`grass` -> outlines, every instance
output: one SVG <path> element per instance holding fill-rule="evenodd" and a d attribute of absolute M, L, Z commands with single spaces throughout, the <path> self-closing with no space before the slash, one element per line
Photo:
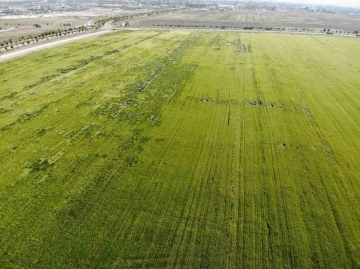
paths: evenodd
<path fill-rule="evenodd" d="M 116 33 L 36 53 L 0 64 L 0 234 L 0 268 L 356 268 L 360 266 L 360 168 L 359 164 L 360 100 L 360 57 L 357 52 L 360 40 L 334 37 L 225 33 L 131 31 Z"/>

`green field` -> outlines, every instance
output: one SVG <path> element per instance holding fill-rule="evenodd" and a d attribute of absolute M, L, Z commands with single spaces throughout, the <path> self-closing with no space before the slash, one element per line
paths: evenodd
<path fill-rule="evenodd" d="M 115 33 L 36 53 L 0 64 L 0 268 L 360 268 L 360 53 L 360 39 L 316 36 L 211 32 L 161 31 L 131 31 Z"/>

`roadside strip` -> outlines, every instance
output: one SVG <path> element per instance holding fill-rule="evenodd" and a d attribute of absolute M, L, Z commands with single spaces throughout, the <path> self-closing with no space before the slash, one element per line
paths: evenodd
<path fill-rule="evenodd" d="M 97 32 L 69 38 L 59 40 L 35 46 L 29 48 L 25 48 L 11 52 L 6 53 L 0 55 L 0 62 L 12 59 L 13 58 L 26 55 L 27 54 L 45 49 L 51 48 L 57 46 L 68 43 L 87 38 L 99 35 L 105 34 L 111 32 L 111 30 L 102 30 L 98 32 Z"/>

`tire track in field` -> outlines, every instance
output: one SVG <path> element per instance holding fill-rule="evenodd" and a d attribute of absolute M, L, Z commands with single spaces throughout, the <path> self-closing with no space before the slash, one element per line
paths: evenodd
<path fill-rule="evenodd" d="M 179 241 L 179 245 L 173 244 L 176 245 L 176 254 L 172 264 L 173 267 L 178 267 L 179 265 L 183 265 L 185 257 L 184 253 L 186 253 L 186 246 L 184 250 L 181 248 L 186 245 L 185 240 L 188 243 L 190 239 L 186 239 L 190 236 L 185 228 L 191 227 L 188 229 L 192 230 L 193 224 L 195 218 L 191 214 L 192 210 L 196 207 L 195 201 L 199 182 L 200 180 L 196 181 L 190 181 L 194 186 L 192 193 L 193 193 L 191 197 L 187 197 L 186 202 L 181 213 L 181 219 L 185 219 L 184 224 L 184 228 L 180 229 L 180 221 L 177 227 L 177 234 L 180 234 L 180 239 L 174 241 Z M 206 139 L 204 139 L 202 145 L 199 150 L 197 154 L 199 157 L 202 154 Z M 190 170 L 194 172 L 194 178 L 201 178 L 196 176 L 197 172 L 196 171 L 200 169 L 196 167 L 194 162 L 194 167 Z M 206 163 L 209 161 L 207 159 Z"/>
<path fill-rule="evenodd" d="M 178 267 L 179 265 L 184 263 L 184 258 L 181 257 L 183 252 L 187 252 L 184 250 L 182 250 L 182 245 L 183 247 L 185 241 L 191 239 L 186 239 L 186 237 L 190 237 L 187 232 L 186 227 L 193 227 L 193 223 L 195 218 L 191 218 L 190 215 L 195 202 L 198 185 L 198 181 L 194 181 L 191 176 L 187 184 L 191 184 L 195 186 L 188 191 L 189 193 L 184 196 L 184 201 L 187 201 L 182 210 L 180 216 L 181 221 L 176 224 L 176 228 L 177 234 L 181 234 L 180 237 L 174 238 L 172 244 L 171 251 L 176 253 L 174 258 L 171 263 L 173 267 Z M 204 128 L 202 132 L 205 137 L 197 148 L 197 152 L 194 156 L 201 156 L 203 153 L 205 142 L 207 141 L 206 136 L 208 128 Z M 194 171 L 194 178 L 201 178 L 196 176 L 197 172 L 195 171 L 199 170 L 197 162 L 194 162 L 190 171 Z M 200 117 L 204 114 L 202 109 L 198 114 Z M 190 198 L 191 193 L 193 193 L 192 197 Z M 183 107 L 185 110 L 185 102 Z M 184 228 L 182 228 L 182 224 L 184 224 Z M 186 103 L 190 105 L 192 103 Z M 176 241 L 179 242 L 177 245 Z M 196 159 L 201 159 L 197 157 Z"/>
<path fill-rule="evenodd" d="M 356 113 L 352 113 L 349 109 L 354 107 L 355 103 L 354 102 L 354 106 L 346 106 L 341 102 L 338 101 L 336 97 L 335 99 L 332 92 L 332 94 L 327 97 L 332 98 L 334 103 L 336 103 L 335 102 L 343 108 L 343 110 L 347 112 L 347 117 L 353 120 L 353 126 L 356 127 L 357 125 L 357 118 L 355 118 Z M 293 69 L 288 68 L 287 71 L 296 79 L 297 85 L 301 85 L 301 90 L 302 95 L 304 98 L 310 95 L 311 97 L 311 92 L 309 95 L 308 87 L 306 87 L 306 85 L 303 80 L 299 79 L 296 73 Z M 313 64 L 315 65 L 317 70 L 323 70 L 323 73 L 325 76 L 325 71 L 322 66 L 319 66 L 314 60 L 311 65 L 307 62 L 305 62 L 307 69 L 313 69 Z M 278 54 L 281 58 L 284 63 L 290 59 L 285 58 L 284 55 L 279 52 L 279 47 L 274 46 L 274 47 L 278 52 Z M 336 78 L 331 78 L 331 80 L 333 80 L 333 85 L 339 84 L 337 83 L 339 82 L 332 79 Z M 348 98 L 349 100 L 353 100 L 355 98 L 351 98 L 349 95 Z M 294 44 L 294 46 L 298 46 L 298 44 Z M 302 54 L 300 50 L 297 51 Z M 315 54 L 313 58 L 317 58 L 315 56 Z M 339 85 L 340 88 L 343 85 Z M 330 109 L 328 113 L 331 112 Z M 334 117 L 336 116 L 338 115 L 334 115 Z"/>
<path fill-rule="evenodd" d="M 318 126 L 315 128 L 314 129 L 318 130 L 319 128 L 319 126 Z M 308 117 L 313 118 L 313 116 L 311 115 Z M 308 230 L 309 230 L 308 225 L 306 225 Z M 319 138 L 320 141 L 323 139 Z M 304 197 L 303 199 L 305 199 Z M 323 141 L 323 143 L 324 143 L 324 142 Z M 326 143 L 325 142 L 325 144 L 326 144 Z M 335 175 L 335 177 L 336 177 L 336 176 Z M 345 196 L 346 196 L 346 195 L 345 194 Z"/>
<path fill-rule="evenodd" d="M 144 179 L 139 181 L 136 187 L 134 192 L 130 196 L 132 197 L 131 202 L 126 205 L 124 210 L 125 214 L 119 215 L 117 219 L 114 223 L 121 223 L 120 219 L 127 219 L 131 216 L 132 212 L 131 210 L 127 210 L 127 208 L 133 208 L 137 205 L 139 197 L 141 197 L 141 200 L 149 200 L 150 195 L 160 192 L 159 189 L 162 187 L 159 185 L 154 189 L 152 189 L 152 185 L 150 184 L 154 179 L 158 171 L 167 152 L 169 152 L 171 145 L 173 145 L 176 138 L 182 125 L 184 124 L 185 118 L 181 118 L 176 124 L 171 138 L 167 139 L 167 143 L 160 152 L 154 159 L 151 165 L 147 168 L 149 176 L 146 180 Z M 126 240 L 128 236 L 133 228 L 133 223 L 139 218 L 138 214 L 132 217 L 131 224 L 124 222 L 123 226 L 112 225 L 117 232 L 113 233 L 112 242 L 108 248 L 115 248 L 115 244 L 117 244 L 123 240 L 127 241 Z"/>
<path fill-rule="evenodd" d="M 253 153 L 254 138 L 249 133 L 252 123 L 256 117 L 252 114 L 249 121 L 245 111 L 248 109 L 243 104 L 242 109 L 243 113 L 242 128 L 241 134 L 242 138 L 242 143 L 240 153 L 240 165 L 244 165 L 241 170 L 243 174 L 242 177 L 242 189 L 239 208 L 242 208 L 242 213 L 239 209 L 239 215 L 242 216 L 242 221 L 240 231 L 242 235 L 242 245 L 238 247 L 242 250 L 241 268 L 256 267 L 257 259 L 259 253 L 256 252 L 257 227 L 256 224 L 256 197 L 257 183 L 250 173 L 248 172 L 253 170 L 253 165 L 254 163 L 252 159 Z M 247 89 L 254 88 L 256 97 L 260 97 L 257 87 L 257 82 L 251 71 L 253 67 L 251 60 L 254 55 L 247 55 L 243 64 L 242 73 L 243 81 L 247 82 L 242 90 L 244 96 Z"/>
<path fill-rule="evenodd" d="M 226 99 L 227 118 L 224 119 L 224 123 L 222 128 L 224 137 L 225 136 L 230 142 L 225 144 L 227 154 L 225 160 L 227 161 L 220 167 L 226 167 L 224 180 L 226 185 L 224 187 L 227 191 L 227 195 L 226 208 L 228 208 L 228 213 L 225 215 L 227 228 L 227 235 L 224 267 L 231 268 L 238 265 L 237 253 L 241 252 L 238 248 L 238 244 L 240 235 L 238 227 L 240 226 L 239 211 L 240 206 L 239 201 L 240 185 L 241 177 L 239 177 L 240 170 L 238 166 L 240 155 L 237 154 L 241 148 L 240 146 L 237 147 L 239 131 L 238 127 L 240 115 L 236 115 L 239 111 L 240 107 L 236 106 L 232 106 L 232 97 L 236 100 L 242 100 L 240 91 L 234 87 L 227 86 L 226 91 L 224 88 L 224 99 Z M 230 82 L 230 85 L 240 85 L 241 79 L 240 75 L 240 81 L 236 75 L 236 69 L 232 67 L 229 75 L 227 68 L 223 71 L 227 76 L 223 79 Z M 238 67 L 237 62 L 239 61 L 238 57 L 232 57 L 232 50 L 228 49 L 228 57 L 232 58 L 232 63 L 229 65 Z M 230 81 L 235 80 L 235 83 Z"/>
<path fill-rule="evenodd" d="M 349 53 L 352 53 L 344 49 L 341 51 L 339 51 L 339 47 L 336 45 L 338 44 L 332 41 L 338 41 L 338 39 L 330 38 L 330 37 L 325 40 L 327 41 L 325 42 L 322 41 L 326 39 L 325 38 L 322 36 L 317 36 L 311 35 L 312 40 L 313 40 L 317 43 L 315 47 L 314 45 L 313 47 L 318 48 L 322 50 L 325 48 L 329 55 L 330 51 L 335 57 L 337 61 L 335 62 L 346 62 L 346 66 L 348 67 L 354 65 L 353 58 L 348 56 Z M 353 54 L 355 51 L 354 49 Z M 351 55 L 354 56 L 356 55 Z"/>
<path fill-rule="evenodd" d="M 299 257 L 299 254 L 296 254 L 296 252 L 301 253 L 305 256 L 304 260 L 300 258 L 292 259 L 294 263 L 299 264 L 295 266 L 298 266 L 302 267 L 305 266 L 301 263 L 306 260 L 307 260 L 306 257 L 311 257 L 311 253 L 309 253 L 310 249 L 304 252 L 298 252 L 302 250 L 300 249 L 296 250 L 295 248 L 295 255 L 294 257 Z M 311 230 L 309 224 L 306 220 L 307 218 L 305 214 L 304 216 L 304 212 L 302 209 L 301 215 L 302 213 L 303 225 L 305 228 L 305 230 L 309 232 Z M 274 45 L 271 49 L 277 52 L 277 56 L 278 55 L 282 58 L 285 63 L 288 59 L 283 58 L 284 54 L 279 53 L 279 46 Z M 299 202 L 298 201 L 299 207 L 300 208 L 301 208 L 300 201 L 304 201 L 308 198 L 305 197 L 305 195 L 303 191 L 302 192 L 298 192 Z M 272 147 L 272 150 L 275 155 L 275 160 L 279 160 L 278 149 L 277 151 L 275 147 Z M 294 223 L 294 218 L 292 218 L 293 214 L 286 214 L 290 217 L 286 219 L 289 224 Z M 279 166 L 279 162 L 276 162 L 277 169 L 277 173 L 275 174 L 281 175 L 281 171 L 285 170 Z M 291 73 L 293 77 L 297 78 L 297 76 L 293 71 L 293 69 L 287 69 L 287 71 Z M 296 182 L 289 181 L 293 186 L 294 184 L 294 189 L 297 189 Z M 275 138 L 274 131 L 274 130 L 268 127 L 268 129 L 271 129 L 271 136 Z M 300 159 L 301 157 L 303 163 L 305 161 L 303 156 L 300 152 Z M 293 232 L 288 232 L 289 237 L 293 235 L 295 233 Z M 299 85 L 302 85 L 302 81 L 298 81 Z M 313 264 L 309 265 L 305 265 L 308 266 L 317 266 Z M 287 208 L 285 203 L 283 208 Z M 282 185 L 281 190 L 285 189 Z M 286 211 L 291 212 L 290 208 Z M 287 198 L 283 196 L 282 195 L 282 199 Z M 307 188 L 302 187 L 301 189 L 305 189 Z M 306 241 L 310 239 L 309 235 L 307 238 L 309 238 Z M 266 111 L 269 111 L 267 107 Z M 304 167 L 307 164 L 303 164 Z M 289 220 L 293 220 L 290 223 Z M 311 115 L 308 117 L 312 117 Z M 283 194 L 283 190 L 281 193 Z M 271 79 L 273 78 L 272 76 Z"/>
<path fill-rule="evenodd" d="M 339 85 L 339 88 L 342 88 L 342 94 L 348 97 L 348 101 L 352 103 L 355 108 L 360 101 L 359 95 L 354 95 L 353 91 L 350 91 L 343 87 L 343 81 L 338 81 L 335 76 L 329 76 L 327 70 L 325 70 L 323 63 L 318 63 L 320 62 L 313 60 L 318 58 L 315 56 L 310 59 L 312 60 L 303 61 L 304 65 L 310 70 L 317 70 L 321 77 L 325 77 L 332 82 L 333 85 Z M 355 124 L 357 122 L 354 115 L 349 111 L 348 107 L 346 107 L 340 102 L 336 98 L 330 97 L 334 99 L 334 102 L 336 102 L 343 107 L 344 110 L 348 112 L 347 116 L 352 118 Z M 293 44 L 292 48 L 296 50 L 299 55 L 303 55 L 303 53 L 295 42 L 293 38 L 287 36 L 288 42 L 292 42 Z M 323 48 L 320 50 L 318 49 L 317 53 L 321 53 L 324 54 L 324 57 L 331 53 L 326 53 Z M 349 59 L 342 54 L 342 59 L 346 62 L 346 66 L 350 65 L 349 61 L 346 60 Z M 304 85 L 304 82 L 298 79 L 299 85 Z M 327 49 L 328 51 L 332 53 L 334 51 Z M 294 78 L 298 78 L 297 77 L 294 73 Z M 316 39 L 320 43 L 324 43 Z M 312 50 L 311 53 L 315 53 Z M 317 67 L 314 69 L 313 66 Z"/>
<path fill-rule="evenodd" d="M 325 136 L 322 134 L 320 134 L 318 133 L 322 131 L 318 131 L 322 129 L 320 127 L 315 121 L 315 117 L 310 115 L 309 118 L 310 120 L 311 118 L 311 124 L 314 125 L 315 123 L 316 127 L 313 126 L 313 129 L 315 133 L 317 133 L 318 138 L 319 136 L 319 141 L 324 145 L 330 145 L 329 141 L 328 140 L 324 141 Z M 347 110 L 342 103 L 338 102 L 337 102 L 344 110 L 348 112 L 347 115 L 348 116 L 352 119 L 354 124 L 352 125 L 355 127 L 357 126 L 356 121 L 357 123 L 357 119 L 356 119 L 354 114 Z M 299 79 L 297 79 L 297 84 L 302 85 L 303 90 L 305 87 L 306 89 L 306 86 L 303 81 L 302 81 Z M 297 77 L 295 73 L 293 73 L 292 69 L 289 69 L 289 71 L 292 75 L 293 77 Z M 340 162 L 337 160 L 335 160 L 335 163 L 337 164 Z M 281 55 L 280 51 L 279 53 L 278 51 L 278 55 Z M 283 58 L 283 62 L 287 60 Z M 309 65 L 308 68 L 311 68 L 311 65 Z M 351 99 L 349 96 L 349 100 Z"/>
<path fill-rule="evenodd" d="M 204 163 L 204 167 L 200 166 L 194 164 L 194 179 L 198 179 L 195 181 L 191 181 L 195 185 L 192 197 L 188 199 L 189 202 L 183 207 L 187 209 L 188 215 L 193 217 L 187 217 L 184 227 L 187 227 L 183 231 L 177 253 L 176 257 L 174 261 L 173 266 L 175 267 L 186 264 L 186 256 L 187 250 L 191 241 L 193 237 L 196 237 L 197 233 L 192 231 L 195 230 L 196 212 L 200 212 L 202 208 L 200 205 L 202 201 L 203 193 L 207 190 L 204 186 L 205 182 L 208 182 L 211 174 L 214 175 L 216 168 L 212 168 L 215 163 L 215 154 L 207 154 L 206 160 Z M 212 141 L 208 138 L 213 136 L 211 135 L 217 132 L 217 125 L 215 121 L 212 121 L 212 128 L 206 128 L 206 136 L 199 152 L 200 156 L 204 154 L 205 141 Z M 214 152 L 217 147 L 218 140 L 216 140 L 212 147 L 214 150 L 209 149 L 209 152 Z M 217 118 L 218 113 L 216 107 L 214 107 L 214 118 Z M 214 176 L 212 176 L 211 180 L 214 180 Z M 209 175 L 207 172 L 204 171 L 209 171 Z M 201 223 L 200 219 L 198 223 Z"/>
<path fill-rule="evenodd" d="M 262 183 L 264 190 L 263 194 L 259 192 L 260 198 L 260 203 L 258 217 L 261 221 L 258 225 L 258 231 L 264 230 L 261 240 L 261 245 L 260 250 L 258 254 L 259 256 L 268 254 L 272 252 L 271 237 L 271 228 L 269 219 L 266 217 L 268 209 L 267 197 L 266 188 L 265 190 L 266 182 L 264 182 L 266 170 L 266 147 L 267 143 L 263 133 L 266 129 L 266 107 L 264 111 L 259 109 L 259 114 L 254 116 L 254 118 L 258 117 L 258 121 L 255 126 L 257 126 L 256 131 L 256 144 L 258 144 L 259 151 L 257 163 L 261 168 L 259 172 L 259 178 L 262 178 L 261 183 L 259 180 L 259 189 Z M 258 103 L 266 103 L 266 100 L 260 86 L 258 86 L 262 84 L 257 81 L 261 81 L 256 74 L 254 68 L 255 64 L 253 62 L 251 71 L 254 85 L 256 92 Z M 265 232 L 267 232 L 267 237 L 265 236 Z M 267 247 L 268 251 L 265 251 Z M 269 259 L 269 256 L 266 258 Z"/>
<path fill-rule="evenodd" d="M 242 220 L 240 224 L 238 233 L 241 234 L 242 240 L 242 245 L 238 244 L 238 249 L 241 250 L 241 268 L 245 268 L 245 254 L 244 250 L 245 244 L 245 228 L 246 208 L 245 199 L 247 191 L 246 188 L 246 172 L 247 162 L 245 157 L 246 135 L 246 117 L 243 116 L 242 122 L 242 126 L 240 135 L 242 139 L 241 138 L 241 143 L 239 155 L 240 156 L 239 169 L 240 187 L 241 191 L 239 197 L 239 209 L 238 214 Z M 243 104 L 242 109 L 243 114 L 246 108 Z M 244 71 L 242 67 L 242 77 L 244 77 Z M 241 165 L 243 166 L 241 170 Z M 244 100 L 244 98 L 241 99 Z"/>
<path fill-rule="evenodd" d="M 217 174 L 217 166 L 214 158 L 215 158 L 217 150 L 212 154 L 207 154 L 206 163 L 205 167 L 211 167 L 208 169 L 209 173 L 202 173 L 201 177 L 196 176 L 195 178 L 199 178 L 196 184 L 200 186 L 201 190 L 194 194 L 192 199 L 189 199 L 190 201 L 190 211 L 203 212 L 207 212 L 204 214 L 199 214 L 204 216 L 199 219 L 199 224 L 203 223 L 207 223 L 209 219 L 209 204 L 205 204 L 207 199 L 201 199 L 201 197 L 205 197 L 207 192 L 204 184 L 207 182 L 206 187 L 214 183 L 209 182 L 210 178 L 214 181 Z M 185 235 L 182 236 L 182 241 L 186 241 L 180 245 L 189 245 L 191 241 L 193 241 L 194 236 L 196 241 L 200 240 L 200 246 L 194 248 L 199 250 L 195 252 L 208 253 L 210 254 L 211 245 L 209 244 L 204 245 L 204 243 L 199 236 L 201 235 L 201 229 L 197 228 L 194 228 L 194 221 L 186 224 L 186 227 L 192 227 L 185 237 Z M 189 250 L 185 249 L 181 251 L 179 249 L 177 257 L 182 256 L 187 252 L 192 253 L 195 251 Z M 213 128 L 206 128 L 216 133 L 220 133 L 216 130 L 219 130 L 214 123 Z M 185 256 L 181 261 L 177 262 L 176 260 L 174 264 L 183 264 L 187 262 Z M 208 260 L 201 258 L 201 266 L 206 266 Z M 212 147 L 218 148 L 218 142 L 215 141 L 216 145 Z M 211 193 L 209 200 L 210 201 L 214 199 Z M 190 233 L 192 229 L 196 229 L 194 233 Z M 216 110 L 216 115 L 219 113 Z M 211 132 L 208 131 L 210 136 Z M 196 170 L 202 169 L 201 167 Z M 218 116 L 214 117 L 218 119 Z M 220 140 L 218 138 L 216 141 Z M 194 174 L 198 174 L 197 172 Z M 205 208 L 205 210 L 201 210 Z M 215 128 L 215 130 L 212 129 Z"/>
<path fill-rule="evenodd" d="M 316 134 L 317 134 L 318 138 L 318 139 L 321 143 L 321 144 L 325 145 L 329 145 L 327 141 L 326 143 L 323 138 L 323 136 L 322 138 L 320 134 L 319 136 L 319 131 L 317 130 L 321 130 L 319 126 L 314 127 L 313 125 L 313 129 Z M 314 119 L 312 115 L 309 115 L 309 117 L 311 120 L 312 124 L 314 124 Z M 321 183 L 323 188 L 325 187 L 324 184 L 324 183 L 321 179 L 320 181 Z M 328 201 L 330 206 L 331 206 L 332 210 L 333 210 L 331 203 L 331 201 Z M 321 175 L 322 174 L 319 174 L 320 179 L 322 178 Z M 318 167 L 319 173 L 320 171 L 320 170 Z M 327 196 L 328 194 L 328 193 L 326 190 Z M 326 185 L 328 186 L 328 182 Z M 326 198 L 328 199 L 330 197 Z M 319 66 L 318 67 L 319 69 Z M 333 213 L 334 215 L 334 212 Z"/>
<path fill-rule="evenodd" d="M 178 138 L 182 128 L 184 125 L 187 119 L 185 116 L 180 117 L 180 118 L 175 125 L 174 131 L 172 132 L 172 136 L 168 139 L 166 144 L 162 149 L 161 151 L 155 159 L 153 163 L 156 166 L 153 169 L 153 173 L 152 177 L 156 177 L 155 176 L 167 153 L 171 152 L 171 148 L 176 144 L 177 137 Z M 182 222 L 178 221 L 177 222 L 173 222 L 173 223 L 169 228 L 169 235 L 171 230 L 175 230 L 178 231 L 181 224 L 181 223 Z M 160 194 L 163 189 L 163 187 L 161 190 L 159 185 L 158 190 L 153 191 L 154 194 L 155 192 L 157 197 Z M 173 237 L 169 243 L 171 247 L 176 239 L 177 238 Z M 186 167 L 184 162 L 181 166 L 180 171 L 184 171 Z M 181 212 L 179 217 L 182 219 L 185 213 L 183 208 Z M 180 189 L 176 189 L 176 194 L 180 192 L 182 190 Z M 171 188 L 171 185 L 168 187 Z M 154 163 L 155 161 L 157 164 Z M 187 185 L 188 183 L 184 184 Z M 197 155 L 199 154 L 194 154 Z"/>
<path fill-rule="evenodd" d="M 282 242 L 289 242 L 290 247 L 290 259 L 292 267 L 297 267 L 302 265 L 296 265 L 297 259 L 293 258 L 299 255 L 294 253 L 295 251 L 291 242 L 292 234 L 290 227 L 291 222 L 290 219 L 291 214 L 287 214 L 287 206 L 285 202 L 286 200 L 283 189 L 286 187 L 281 183 L 281 171 L 279 163 L 279 157 L 275 148 L 275 140 L 274 131 L 271 124 L 271 118 L 269 114 L 269 109 L 266 105 L 264 111 L 262 118 L 264 118 L 265 126 L 270 147 L 269 146 L 269 150 L 271 158 L 270 159 L 273 164 L 270 169 L 272 170 L 272 179 L 274 183 L 276 190 L 275 194 L 278 212 L 277 216 L 285 215 L 285 229 L 281 229 L 282 221 L 280 217 L 277 218 L 277 222 L 280 226 L 280 231 L 287 230 L 287 238 L 282 234 Z M 269 231 L 269 241 L 270 246 L 275 244 L 273 235 L 271 237 L 271 230 L 273 225 L 267 221 L 267 227 Z M 272 247 L 269 247 L 268 254 L 269 259 L 271 256 L 271 261 L 274 262 L 277 260 L 272 251 Z M 277 50 L 276 46 L 272 46 L 270 50 Z M 276 76 L 269 77 L 274 81 L 276 80 Z M 289 253 L 286 249 L 283 249 L 282 253 Z M 264 57 L 270 62 L 272 60 L 268 57 Z M 273 82 L 274 86 L 278 84 Z M 264 98 L 264 103 L 267 103 L 265 99 Z M 280 193 L 280 197 L 278 196 Z"/>
<path fill-rule="evenodd" d="M 234 180 L 228 179 L 231 174 L 231 168 L 229 173 L 228 165 L 232 165 L 232 155 L 231 142 L 230 144 L 225 142 L 224 136 L 228 138 L 231 133 L 229 130 L 229 118 L 226 116 L 228 109 L 227 107 L 231 105 L 231 100 L 228 89 L 221 87 L 217 92 L 218 96 L 218 100 L 228 100 L 225 104 L 225 108 L 222 112 L 222 104 L 216 104 L 216 110 L 226 117 L 220 117 L 218 126 L 214 132 L 217 133 L 216 141 L 222 141 L 220 148 L 216 144 L 210 169 L 210 176 L 214 184 L 216 183 L 215 179 L 219 179 L 217 185 L 212 185 L 225 192 L 224 206 L 225 208 L 224 216 L 225 226 L 225 239 L 224 259 L 222 262 L 222 267 L 229 263 L 229 256 L 232 254 L 231 243 L 233 236 L 233 231 L 231 224 L 234 218 L 233 213 L 233 200 L 231 197 L 234 190 L 232 184 L 229 184 L 228 181 L 232 182 Z M 223 152 L 226 152 L 226 158 L 222 158 L 220 159 L 226 162 L 221 164 L 219 159 Z M 226 74 L 227 68 L 225 68 L 222 78 L 223 80 L 227 80 Z M 206 268 L 211 265 L 203 262 L 200 267 Z M 208 253 L 212 245 L 208 244 L 205 253 Z M 210 197 L 208 202 L 216 200 L 216 197 Z"/>
<path fill-rule="evenodd" d="M 337 179 L 339 179 L 338 174 L 339 173 L 335 173 L 337 161 L 336 155 L 333 155 L 331 159 L 334 165 L 329 164 L 331 163 L 325 162 L 315 161 L 315 163 L 318 168 L 321 185 L 326 194 L 328 205 L 331 210 L 333 219 L 335 222 L 338 231 L 342 240 L 343 247 L 346 249 L 345 253 L 347 256 L 348 260 L 352 262 L 352 267 L 356 267 L 358 265 L 354 259 L 353 251 L 350 246 L 348 237 L 351 235 L 346 235 L 343 223 L 341 217 L 340 211 L 336 206 L 341 200 L 345 199 L 348 205 L 352 205 L 354 201 L 350 201 L 346 191 L 350 187 L 346 188 L 343 184 L 339 184 Z M 333 174 L 332 185 L 336 194 L 337 198 L 341 197 L 341 199 L 334 200 L 330 198 L 334 196 L 329 188 L 329 179 L 325 180 L 321 173 L 321 167 L 323 163 L 327 163 Z M 317 124 L 312 116 L 310 116 L 311 125 L 319 140 L 323 145 L 327 145 L 327 147 L 331 147 L 327 140 L 320 130 L 321 130 L 320 126 Z M 357 220 L 357 223 L 360 223 L 360 219 L 358 215 L 354 212 L 351 206 L 349 208 L 351 215 L 354 215 Z M 329 159 L 328 153 L 323 150 L 322 149 L 321 154 L 325 161 Z M 341 195 L 337 195 L 338 192 Z M 345 213 L 347 212 L 343 211 Z"/>
<path fill-rule="evenodd" d="M 140 181 L 137 186 L 136 191 L 135 197 L 142 197 L 143 200 L 149 199 L 150 195 L 154 193 L 161 193 L 161 187 L 160 185 L 155 188 L 157 189 L 151 189 L 151 185 L 150 184 L 146 184 L 145 185 L 143 181 Z M 156 159 L 158 160 L 156 166 L 154 166 L 154 164 L 155 160 L 152 165 L 148 168 L 151 173 L 150 178 L 149 176 L 147 182 L 152 182 L 161 164 L 163 157 L 168 151 L 168 147 L 165 146 L 162 151 Z M 182 120 L 177 123 L 176 128 L 177 128 L 173 134 L 173 138 L 168 141 L 168 145 L 172 145 L 173 141 L 176 137 L 179 130 L 183 124 L 184 118 Z M 121 230 L 118 234 L 120 235 L 122 233 Z M 115 236 L 115 238 L 114 242 L 117 241 Z M 133 204 L 135 203 L 136 199 L 134 199 L 134 203 Z M 122 237 L 125 239 L 126 237 L 127 236 Z"/>
<path fill-rule="evenodd" d="M 273 181 L 275 185 L 276 190 L 275 194 L 276 200 L 276 206 L 278 213 L 278 222 L 281 231 L 286 231 L 286 233 L 281 233 L 282 242 L 289 242 L 290 249 L 288 250 L 285 243 L 282 245 L 283 247 L 282 253 L 288 253 L 291 262 L 291 266 L 294 267 L 295 265 L 294 254 L 294 250 L 292 246 L 291 239 L 291 233 L 289 216 L 285 213 L 287 208 L 285 203 L 286 199 L 283 195 L 283 186 L 280 180 L 279 181 L 274 178 Z M 266 158 L 265 151 L 266 148 L 264 144 L 267 138 L 263 137 L 262 133 L 265 129 L 270 130 L 271 128 L 268 124 L 269 118 L 266 112 L 267 110 L 267 106 L 265 110 L 259 109 L 259 116 L 253 116 L 259 118 L 259 122 L 256 124 L 258 127 L 257 134 L 259 137 L 258 144 L 260 141 L 260 153 L 258 156 L 258 162 L 262 168 L 262 170 L 266 169 L 265 162 Z M 267 103 L 266 102 L 264 95 L 262 92 L 258 82 L 258 77 L 257 77 L 254 69 L 255 63 L 255 59 L 251 59 L 251 63 L 252 67 L 251 71 L 255 92 L 258 100 L 263 103 Z M 272 256 L 269 256 L 272 252 L 272 245 L 270 244 L 272 239 L 271 234 L 271 224 L 267 221 L 270 221 L 262 214 L 263 221 L 265 222 L 263 227 L 268 229 L 268 238 L 267 242 L 268 246 L 268 260 Z M 262 204 L 261 208 L 267 208 L 266 204 L 264 200 L 264 195 L 261 195 Z M 274 175 L 280 175 L 280 168 Z M 285 222 L 281 220 L 280 216 L 284 216 Z M 263 214 L 267 214 L 263 210 Z M 263 183 L 265 187 L 265 182 L 263 182 Z"/>

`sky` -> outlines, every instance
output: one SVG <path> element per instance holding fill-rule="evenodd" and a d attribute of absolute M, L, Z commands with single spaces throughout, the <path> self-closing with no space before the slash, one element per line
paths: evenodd
<path fill-rule="evenodd" d="M 277 0 L 280 2 L 300 3 L 309 4 L 324 4 L 342 6 L 360 6 L 360 0 Z"/>

